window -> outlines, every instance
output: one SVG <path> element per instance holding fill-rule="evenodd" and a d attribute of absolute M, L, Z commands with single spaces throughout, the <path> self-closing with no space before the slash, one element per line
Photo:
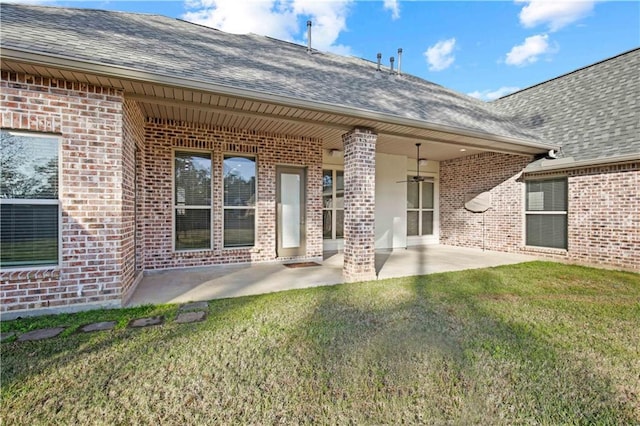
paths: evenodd
<path fill-rule="evenodd" d="M 194 250 L 211 249 L 211 218 L 212 202 L 211 197 L 212 161 L 209 153 L 193 152 L 175 152 L 174 167 L 174 181 L 175 189 L 174 194 L 175 224 L 175 250 Z"/>
<path fill-rule="evenodd" d="M 407 236 L 414 236 L 433 235 L 434 201 L 434 183 L 426 181 L 420 182 L 409 182 L 407 184 Z"/>
<path fill-rule="evenodd" d="M 526 245 L 564 249 L 567 249 L 567 178 L 552 179 L 526 182 Z"/>
<path fill-rule="evenodd" d="M 256 162 L 254 158 L 228 155 L 224 157 L 223 169 L 224 179 L 224 230 L 223 235 L 224 247 L 240 247 L 253 246 L 255 242 L 255 214 L 256 192 Z"/>
<path fill-rule="evenodd" d="M 0 130 L 0 250 L 1 254 L 0 267 L 4 268 L 55 265 L 59 264 L 60 254 L 59 231 L 60 217 L 58 171 L 59 153 L 59 139 L 53 136 L 24 133 Z"/>
<path fill-rule="evenodd" d="M 344 208 L 344 176 L 343 171 L 335 170 L 323 170 L 323 239 L 334 239 L 343 238 Z"/>

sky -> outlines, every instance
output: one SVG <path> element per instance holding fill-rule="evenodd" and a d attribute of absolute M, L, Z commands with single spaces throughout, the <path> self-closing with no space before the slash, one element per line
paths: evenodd
<path fill-rule="evenodd" d="M 175 1 L 50 1 L 29 0 L 24 2 L 63 6 L 161 14 L 209 26 L 232 33 L 255 33 L 306 45 L 306 20 L 313 21 L 312 43 L 314 48 L 339 54 L 361 57 L 375 62 L 377 53 L 381 53 L 383 65 L 388 66 L 392 55 L 397 66 L 398 48 L 403 48 L 402 71 L 487 101 L 536 84 L 640 46 L 640 1 L 544 0 L 484 1 L 403 1 L 395 0 L 367 1 L 345 0 L 197 0 Z"/>

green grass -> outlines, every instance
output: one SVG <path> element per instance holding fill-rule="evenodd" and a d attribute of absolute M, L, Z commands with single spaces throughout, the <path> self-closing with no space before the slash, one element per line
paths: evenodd
<path fill-rule="evenodd" d="M 285 292 L 211 302 L 206 322 L 180 325 L 170 321 L 160 327 L 133 330 L 121 327 L 113 331 L 89 334 L 69 333 L 61 338 L 38 342 L 2 343 L 1 415 L 3 424 L 229 424 L 317 423 L 326 424 L 396 424 L 400 423 L 453 424 L 640 424 L 640 275 L 542 262 L 520 265 Z M 2 323 L 3 330 L 70 324 L 74 327 L 94 319 L 118 318 L 122 326 L 132 315 L 175 314 L 175 306 L 89 313 Z"/>

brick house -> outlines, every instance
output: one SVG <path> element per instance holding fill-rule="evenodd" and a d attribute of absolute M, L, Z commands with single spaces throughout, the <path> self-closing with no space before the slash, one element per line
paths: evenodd
<path fill-rule="evenodd" d="M 378 63 L 315 51 L 310 48 L 255 35 L 235 35 L 160 16 L 90 10 L 2 4 L 0 105 L 2 145 L 0 309 L 5 316 L 121 305 L 128 300 L 145 271 L 220 264 L 322 259 L 324 250 L 344 250 L 344 281 L 375 279 L 374 251 L 435 243 L 543 255 L 579 263 L 603 265 L 636 271 L 640 270 L 640 177 L 639 48 L 487 104 Z"/>

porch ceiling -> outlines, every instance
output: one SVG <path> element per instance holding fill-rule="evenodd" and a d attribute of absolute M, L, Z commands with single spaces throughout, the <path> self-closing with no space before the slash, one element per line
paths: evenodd
<path fill-rule="evenodd" d="M 106 87 L 112 87 L 124 90 L 126 98 L 137 101 L 146 117 L 171 119 L 296 136 L 302 136 L 321 139 L 325 149 L 342 149 L 342 135 L 355 127 L 369 127 L 378 132 L 377 152 L 415 157 L 415 142 L 422 142 L 421 156 L 432 160 L 441 161 L 488 151 L 522 155 L 529 155 L 545 152 L 548 148 L 536 143 L 531 143 L 489 134 L 472 133 L 461 129 L 443 128 L 438 125 L 391 117 L 382 117 L 362 111 L 354 111 L 353 114 L 328 112 L 322 104 L 317 109 L 273 101 L 256 100 L 245 97 L 156 83 L 133 78 L 125 78 L 78 71 L 57 66 L 49 66 L 3 58 L 2 69 L 10 71 L 80 82 Z"/>

